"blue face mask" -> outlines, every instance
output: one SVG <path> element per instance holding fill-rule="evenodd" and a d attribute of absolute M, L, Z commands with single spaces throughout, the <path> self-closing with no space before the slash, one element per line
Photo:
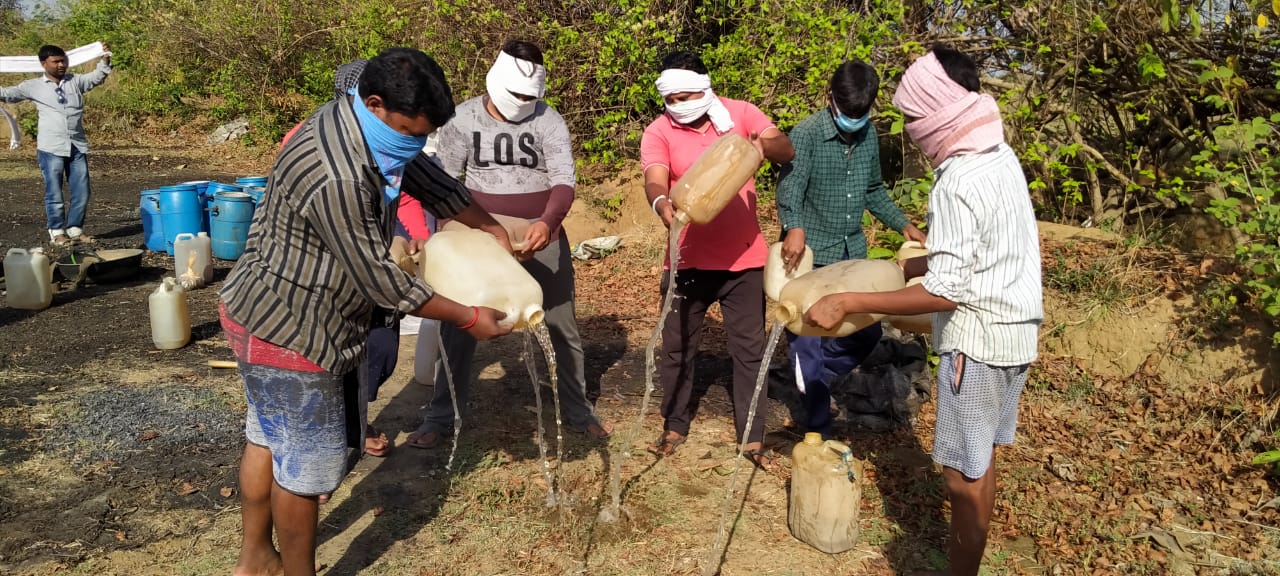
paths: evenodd
<path fill-rule="evenodd" d="M 863 129 L 869 121 L 869 112 L 865 115 L 856 119 L 851 118 L 845 115 L 833 106 L 832 109 L 833 119 L 838 129 L 843 132 L 851 134 Z"/>
<path fill-rule="evenodd" d="M 427 138 L 410 136 L 396 131 L 367 109 L 354 87 L 347 93 L 353 96 L 352 107 L 360 126 L 365 139 L 371 150 L 381 172 L 390 184 L 384 192 L 389 203 L 399 195 L 400 181 L 404 166 L 418 154 L 426 144 Z"/>

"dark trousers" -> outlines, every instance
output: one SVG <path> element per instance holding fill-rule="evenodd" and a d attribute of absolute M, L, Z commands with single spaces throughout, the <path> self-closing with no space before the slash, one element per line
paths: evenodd
<path fill-rule="evenodd" d="M 657 361 L 664 393 L 661 409 L 666 429 L 686 436 L 695 415 L 691 400 L 694 384 L 694 368 L 706 312 L 712 303 L 719 302 L 723 313 L 728 351 L 732 359 L 733 371 L 731 393 L 737 439 L 742 440 L 765 345 L 764 314 L 763 269 L 753 269 L 735 272 L 715 270 L 684 269 L 678 271 L 676 277 L 676 297 L 663 329 L 662 348 Z M 762 441 L 764 436 L 764 422 L 767 411 L 767 390 L 762 387 L 759 396 L 757 414 L 746 442 Z M 664 294 L 669 276 L 663 275 L 662 289 Z"/>
<path fill-rule="evenodd" d="M 371 402 L 376 400 L 380 386 L 394 373 L 398 359 L 399 333 L 398 322 L 392 327 L 376 326 L 370 330 L 367 345 L 367 377 L 368 381 L 367 400 Z"/>
<path fill-rule="evenodd" d="M 808 430 L 821 433 L 825 437 L 831 433 L 830 400 L 830 386 L 835 379 L 851 372 L 877 347 L 882 335 L 881 323 L 875 323 L 848 336 L 831 338 L 812 336 L 797 336 L 787 332 L 790 351 L 789 358 L 793 366 L 798 367 L 797 378 L 803 381 Z"/>

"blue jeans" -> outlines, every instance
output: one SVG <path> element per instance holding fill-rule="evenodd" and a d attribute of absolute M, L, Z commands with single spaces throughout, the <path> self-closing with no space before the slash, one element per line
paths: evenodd
<path fill-rule="evenodd" d="M 65 157 L 38 150 L 37 158 L 43 175 L 45 186 L 44 204 L 47 218 L 47 229 L 52 230 L 64 230 L 68 228 L 83 228 L 86 212 L 90 197 L 90 186 L 87 157 L 85 153 L 72 146 L 71 156 Z M 70 206 L 64 217 L 64 205 L 62 184 L 64 176 L 68 182 Z"/>
<path fill-rule="evenodd" d="M 826 438 L 831 432 L 830 399 L 830 384 L 834 379 L 849 373 L 857 366 L 875 349 L 882 336 L 881 323 L 875 323 L 858 332 L 842 337 L 797 336 L 787 332 L 790 351 L 790 359 L 793 366 L 798 366 L 805 387 L 804 402 L 808 420 L 806 424 L 809 431 L 819 432 Z"/>

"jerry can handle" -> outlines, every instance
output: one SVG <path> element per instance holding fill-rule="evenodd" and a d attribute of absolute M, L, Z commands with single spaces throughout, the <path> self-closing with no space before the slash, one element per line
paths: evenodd
<path fill-rule="evenodd" d="M 831 450 L 839 455 L 841 459 L 841 467 L 846 473 L 850 482 L 856 482 L 857 479 L 853 469 L 852 461 L 854 456 L 851 449 L 845 444 L 834 440 L 828 440 L 823 443 L 825 448 Z"/>

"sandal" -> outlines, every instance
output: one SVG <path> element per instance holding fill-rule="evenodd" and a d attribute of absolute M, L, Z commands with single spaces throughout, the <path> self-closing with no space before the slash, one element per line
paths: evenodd
<path fill-rule="evenodd" d="M 380 458 L 385 456 L 390 452 L 392 445 L 385 434 L 379 431 L 371 425 L 367 425 L 365 433 L 364 452 L 367 455 Z"/>
<path fill-rule="evenodd" d="M 747 458 L 760 470 L 764 472 L 772 472 L 776 470 L 777 466 L 777 456 L 773 454 L 771 450 L 765 449 L 754 449 L 743 452 L 743 456 Z"/>
<path fill-rule="evenodd" d="M 600 440 L 609 438 L 612 432 L 612 427 L 603 423 L 593 421 L 584 425 L 572 425 L 564 426 L 569 430 L 586 435 L 588 438 Z"/>
<path fill-rule="evenodd" d="M 408 446 L 421 449 L 433 449 L 440 445 L 444 439 L 444 435 L 439 432 L 433 431 L 415 431 L 409 435 L 405 443 Z"/>
<path fill-rule="evenodd" d="M 659 439 L 656 444 L 648 451 L 659 457 L 668 457 L 674 454 L 676 448 L 685 442 L 687 437 L 671 431 L 666 431 Z"/>

